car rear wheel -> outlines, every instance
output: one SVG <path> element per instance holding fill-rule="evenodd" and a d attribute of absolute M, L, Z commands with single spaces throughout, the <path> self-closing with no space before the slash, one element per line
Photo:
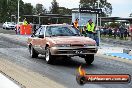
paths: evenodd
<path fill-rule="evenodd" d="M 52 56 L 49 48 L 50 47 L 46 47 L 45 58 L 47 63 L 49 64 L 53 64 L 54 61 L 53 56 L 53 54 Z"/>
<path fill-rule="evenodd" d="M 38 54 L 32 46 L 29 48 L 30 56 L 33 58 L 37 58 L 38 56 Z"/>
<path fill-rule="evenodd" d="M 86 64 L 90 65 L 90 63 L 91 65 L 94 60 L 94 54 L 90 55 L 86 55 L 85 58 Z"/>

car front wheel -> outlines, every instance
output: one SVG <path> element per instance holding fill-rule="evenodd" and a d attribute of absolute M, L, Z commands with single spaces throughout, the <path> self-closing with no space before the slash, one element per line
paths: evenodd
<path fill-rule="evenodd" d="M 32 46 L 29 48 L 30 56 L 33 58 L 37 58 L 38 56 L 38 54 Z"/>
<path fill-rule="evenodd" d="M 92 64 L 93 60 L 94 62 L 94 55 L 93 54 L 91 55 L 86 55 L 84 59 L 85 59 L 87 65 L 88 63 L 88 65 Z"/>
<path fill-rule="evenodd" d="M 50 47 L 46 47 L 45 58 L 47 63 L 49 64 L 53 64 L 54 61 L 53 56 L 53 54 L 52 56 L 49 48 Z"/>

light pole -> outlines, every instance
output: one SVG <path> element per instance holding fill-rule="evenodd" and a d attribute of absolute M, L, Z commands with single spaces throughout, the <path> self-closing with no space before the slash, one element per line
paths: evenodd
<path fill-rule="evenodd" d="M 100 26 L 98 24 L 99 14 L 97 14 L 97 26 L 98 32 L 99 44 L 100 46 L 100 38 L 101 40 L 100 35 L 100 31 L 98 26 Z M 99 10 L 99 5 L 100 1 L 99 0 L 97 1 L 98 3 L 98 8 Z"/>
<path fill-rule="evenodd" d="M 99 15 L 97 13 L 97 28 L 98 26 L 98 21 Z M 97 1 L 98 3 L 98 10 L 99 8 L 99 0 Z"/>
<path fill-rule="evenodd" d="M 41 20 L 40 13 L 38 14 L 39 18 L 39 26 L 41 24 Z"/>
<path fill-rule="evenodd" d="M 11 15 L 11 21 L 12 23 L 13 19 L 12 17 L 16 16 L 15 15 Z"/>
<path fill-rule="evenodd" d="M 79 4 L 79 23 L 80 25 L 78 26 L 81 26 L 80 22 L 81 20 L 81 13 L 80 8 L 81 10 L 81 4 Z"/>
<path fill-rule="evenodd" d="M 18 25 L 19 23 L 19 4 L 20 0 L 18 0 Z"/>

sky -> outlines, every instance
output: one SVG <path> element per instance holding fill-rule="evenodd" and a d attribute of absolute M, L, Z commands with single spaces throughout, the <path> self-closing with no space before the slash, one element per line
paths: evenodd
<path fill-rule="evenodd" d="M 113 12 L 112 10 L 112 15 L 110 16 L 115 17 L 129 17 L 129 14 L 132 13 L 132 0 L 106 0 L 112 4 Z M 73 8 L 78 8 L 79 5 L 79 1 L 81 0 L 57 0 L 58 4 L 59 2 L 59 6 L 60 6 L 72 9 Z M 50 5 L 51 7 L 51 2 L 54 0 L 23 0 L 24 2 L 29 3 L 30 3 L 34 6 L 38 3 L 43 4 L 46 9 L 49 9 Z"/>

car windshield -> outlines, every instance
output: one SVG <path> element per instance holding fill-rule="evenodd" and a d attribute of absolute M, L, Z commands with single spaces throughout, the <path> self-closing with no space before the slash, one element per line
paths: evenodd
<path fill-rule="evenodd" d="M 10 24 L 15 25 L 15 23 L 13 22 Z"/>
<path fill-rule="evenodd" d="M 7 22 L 7 24 L 13 24 L 11 22 Z"/>
<path fill-rule="evenodd" d="M 77 36 L 78 35 L 74 30 L 73 32 L 74 29 L 72 27 L 68 26 L 49 26 L 48 28 L 47 26 L 46 35 L 47 36 Z"/>
<path fill-rule="evenodd" d="M 15 23 L 13 22 L 7 22 L 7 24 L 10 24 L 15 25 Z"/>

